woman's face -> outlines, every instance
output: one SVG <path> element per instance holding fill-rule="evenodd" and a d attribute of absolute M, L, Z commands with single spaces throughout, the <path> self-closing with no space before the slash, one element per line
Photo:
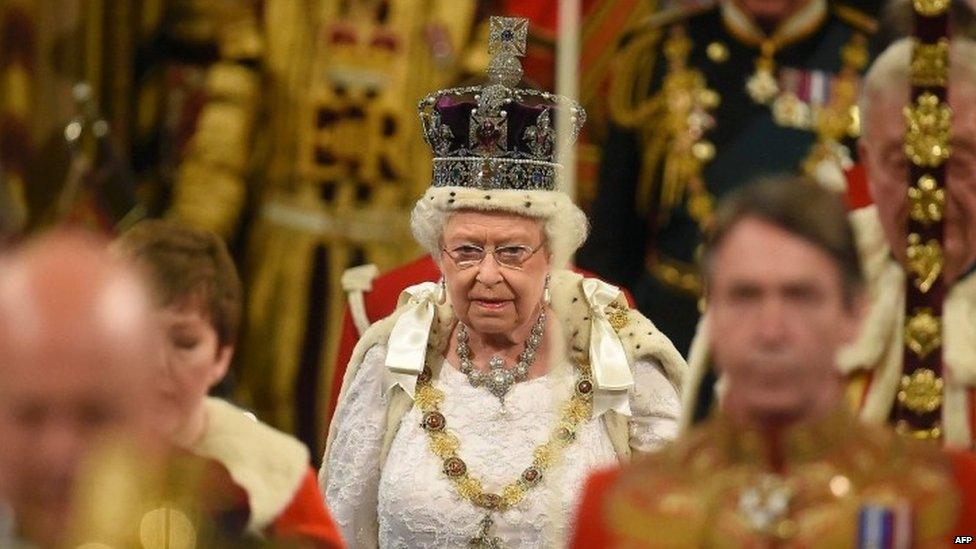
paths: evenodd
<path fill-rule="evenodd" d="M 173 426 L 178 429 L 202 403 L 211 388 L 225 376 L 234 348 L 229 345 L 220 346 L 217 333 L 203 307 L 193 298 L 157 310 L 158 328 L 163 339 L 166 365 L 161 388 L 165 400 L 179 420 L 180 425 Z"/>
<path fill-rule="evenodd" d="M 550 262 L 541 221 L 513 214 L 494 212 L 461 211 L 449 217 L 444 229 L 440 264 L 454 311 L 460 320 L 478 334 L 495 335 L 508 333 L 534 320 L 533 314 L 541 302 Z M 471 253 L 472 247 L 488 250 L 480 264 L 464 267 L 455 259 Z M 514 257 L 521 246 L 527 258 L 517 269 L 500 264 L 494 252 L 500 247 L 504 263 Z"/>

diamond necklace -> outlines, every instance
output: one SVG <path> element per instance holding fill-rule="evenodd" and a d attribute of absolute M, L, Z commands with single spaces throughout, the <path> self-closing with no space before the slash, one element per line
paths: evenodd
<path fill-rule="evenodd" d="M 496 354 L 489 359 L 489 372 L 477 372 L 471 359 L 471 350 L 468 344 L 469 339 L 467 328 L 463 323 L 459 324 L 457 336 L 457 354 L 460 361 L 460 371 L 465 374 L 470 384 L 475 387 L 484 386 L 503 403 L 505 396 L 514 384 L 526 379 L 530 368 L 536 357 L 536 352 L 542 341 L 542 336 L 545 327 L 546 313 L 542 311 L 534 325 L 516 364 L 512 369 L 505 368 L 505 360 Z"/>

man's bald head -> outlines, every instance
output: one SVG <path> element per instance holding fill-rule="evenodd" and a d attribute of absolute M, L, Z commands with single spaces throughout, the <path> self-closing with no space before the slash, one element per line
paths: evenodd
<path fill-rule="evenodd" d="M 6 493 L 26 538 L 44 542 L 62 533 L 78 469 L 95 442 L 107 435 L 141 436 L 149 432 L 161 356 L 152 323 L 151 303 L 137 273 L 107 253 L 104 241 L 79 233 L 55 233 L 29 243 L 0 262 L 0 441 L 0 472 L 5 478 Z"/>

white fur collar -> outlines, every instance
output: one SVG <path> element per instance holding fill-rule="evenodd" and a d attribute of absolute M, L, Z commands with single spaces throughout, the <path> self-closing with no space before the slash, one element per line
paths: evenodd
<path fill-rule="evenodd" d="M 260 536 L 290 504 L 309 469 L 309 454 L 307 448 L 299 441 L 245 415 L 242 410 L 220 399 L 208 398 L 205 402 L 208 424 L 204 437 L 190 449 L 199 455 L 216 460 L 226 467 L 234 481 L 248 493 L 250 509 L 249 531 Z"/>

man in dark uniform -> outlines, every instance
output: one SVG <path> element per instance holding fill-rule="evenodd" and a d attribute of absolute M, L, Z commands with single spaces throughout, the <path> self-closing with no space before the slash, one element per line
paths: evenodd
<path fill-rule="evenodd" d="M 613 126 L 603 149 L 599 191 L 591 213 L 593 228 L 589 241 L 577 258 L 579 265 L 632 290 L 639 308 L 686 353 L 699 316 L 700 280 L 694 264 L 703 229 L 710 223 L 714 200 L 757 176 L 801 170 L 839 191 L 843 189 L 842 168 L 850 162 L 848 148 L 859 129 L 855 103 L 859 76 L 868 63 L 868 41 L 875 28 L 875 20 L 854 8 L 821 0 L 725 0 L 711 3 L 688 3 L 661 11 L 636 27 L 621 43 L 609 98 Z"/>

